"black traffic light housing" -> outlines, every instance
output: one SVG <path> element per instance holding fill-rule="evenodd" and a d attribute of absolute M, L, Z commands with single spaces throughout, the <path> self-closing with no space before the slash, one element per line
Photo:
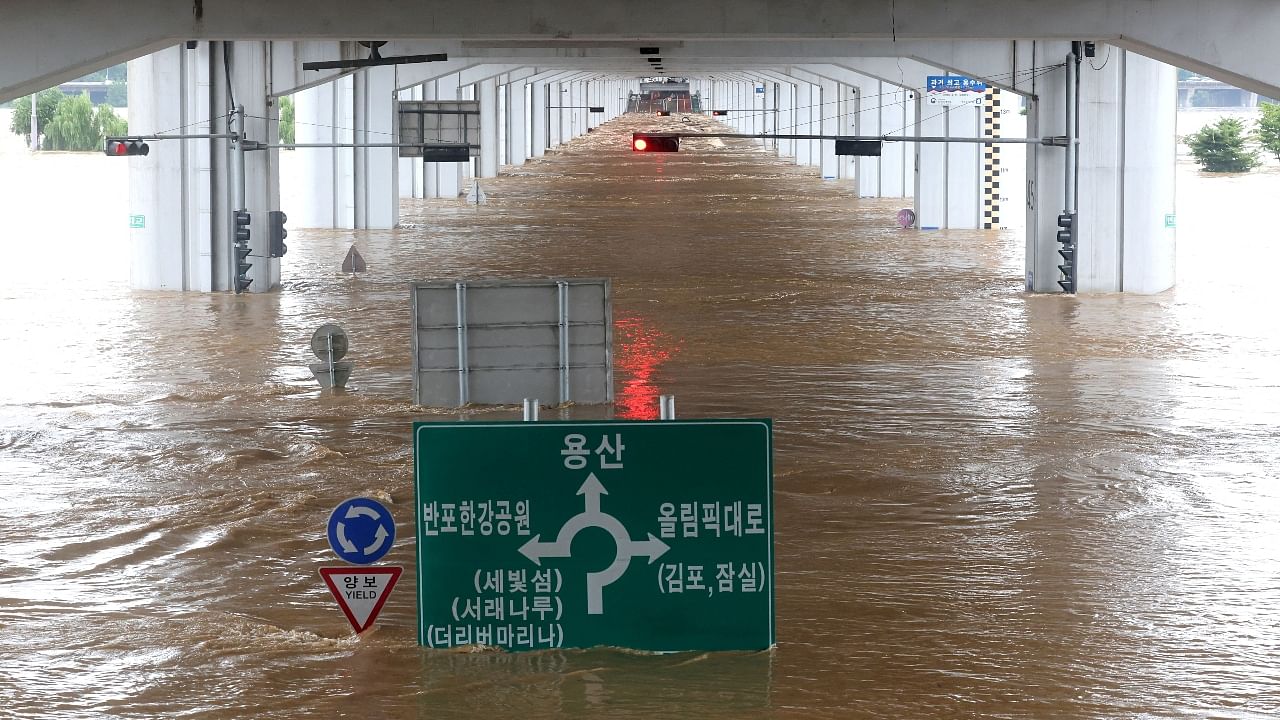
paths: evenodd
<path fill-rule="evenodd" d="M 252 265 L 247 259 L 251 251 L 249 246 L 251 217 L 247 210 L 237 210 L 233 212 L 234 242 L 233 246 L 236 257 L 235 293 L 241 293 L 247 290 L 252 281 L 247 274 Z"/>
<path fill-rule="evenodd" d="M 632 150 L 636 152 L 679 152 L 680 135 L 671 133 L 633 133 Z"/>
<path fill-rule="evenodd" d="M 287 247 L 284 242 L 288 232 L 283 225 L 288 221 L 285 213 L 281 211 L 271 211 L 268 213 L 269 219 L 269 249 L 268 256 L 274 258 L 283 257 L 287 252 Z"/>
<path fill-rule="evenodd" d="M 730 112 L 727 110 L 713 110 L 711 114 L 714 116 L 727 116 Z"/>
<path fill-rule="evenodd" d="M 109 156 L 115 157 L 136 156 L 145 156 L 149 154 L 149 147 L 146 143 L 139 139 L 121 138 L 108 138 L 105 143 L 104 148 L 104 153 Z"/>
<path fill-rule="evenodd" d="M 1063 245 L 1058 251 L 1064 262 L 1057 266 L 1064 278 L 1057 282 L 1065 293 L 1075 293 L 1077 285 L 1077 243 L 1078 239 L 1077 214 L 1073 212 L 1064 212 L 1057 217 L 1057 224 L 1059 228 L 1057 232 L 1057 241 Z"/>

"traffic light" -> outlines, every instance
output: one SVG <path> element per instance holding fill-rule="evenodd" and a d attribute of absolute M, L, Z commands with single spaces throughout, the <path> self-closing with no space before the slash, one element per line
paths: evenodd
<path fill-rule="evenodd" d="M 728 110 L 713 110 L 711 114 L 714 116 L 728 116 Z"/>
<path fill-rule="evenodd" d="M 241 293 L 247 290 L 252 281 L 247 274 L 252 265 L 247 259 L 251 251 L 249 244 L 251 216 L 247 210 L 238 210 L 233 212 L 234 232 L 234 250 L 236 257 L 235 293 Z"/>
<path fill-rule="evenodd" d="M 234 236 L 234 241 L 237 243 L 249 244 L 251 238 L 250 231 L 251 216 L 247 210 L 238 210 L 234 212 L 234 223 L 235 227 Z"/>
<path fill-rule="evenodd" d="M 130 156 L 145 156 L 149 154 L 149 146 L 140 140 L 124 138 L 126 139 L 108 139 L 105 144 L 104 149 L 104 153 L 109 156 L 117 157 Z"/>
<path fill-rule="evenodd" d="M 283 257 L 287 252 L 287 247 L 284 242 L 288 232 L 283 225 L 288 221 L 285 213 L 281 211 L 269 211 L 269 249 L 268 256 L 275 258 Z"/>
<path fill-rule="evenodd" d="M 632 150 L 638 152 L 678 152 L 680 138 L 679 134 L 645 133 L 633 133 Z"/>
<path fill-rule="evenodd" d="M 1057 232 L 1057 241 L 1063 245 L 1058 251 L 1064 262 L 1057 266 L 1064 278 L 1057 282 L 1065 293 L 1076 293 L 1076 260 L 1078 233 L 1076 213 L 1068 212 L 1059 215 L 1057 219 L 1057 224 L 1060 229 Z"/>

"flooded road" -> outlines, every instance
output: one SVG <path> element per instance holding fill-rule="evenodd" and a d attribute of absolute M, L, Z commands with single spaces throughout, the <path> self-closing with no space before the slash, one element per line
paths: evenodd
<path fill-rule="evenodd" d="M 0 717 L 389 717 L 1272 718 L 1280 714 L 1280 332 L 1268 259 L 1274 232 L 1223 206 L 1269 207 L 1280 184 L 1276 168 L 1237 178 L 1205 178 L 1180 167 L 1180 288 L 1158 296 L 1039 297 L 1023 293 L 1022 239 L 1010 233 L 897 231 L 893 217 L 902 201 L 865 201 L 743 141 L 686 141 L 679 154 L 631 154 L 626 137 L 652 118 L 619 121 L 486 185 L 488 205 L 406 200 L 398 231 L 291 231 L 282 293 L 244 296 L 144 293 L 93 276 L 125 258 L 68 218 L 66 239 L 47 231 L 57 204 L 27 213 L 21 237 L 3 238 L 9 260 L 0 272 Z M 518 418 L 519 407 L 449 411 L 411 407 L 409 282 L 436 279 L 528 276 L 613 278 L 617 406 L 544 411 L 543 418 L 656 417 L 658 394 L 676 394 L 680 417 L 774 417 L 778 645 L 773 652 L 646 655 L 607 649 L 516 654 L 426 651 L 416 645 L 411 421 Z M 355 494 L 390 502 L 401 539 L 386 560 L 408 568 L 374 631 L 357 640 L 317 575 L 333 559 L 323 532 L 330 509 Z M 321 392 L 307 370 L 310 332 L 326 321 L 346 327 L 356 368 L 349 393 Z M 102 174 L 101 158 L 62 156 L 21 168 L 53 182 L 83 164 Z M 338 269 L 355 241 L 371 272 L 347 278 Z M 112 207 L 110 184 L 85 203 Z M 44 269 L 66 259 L 59 287 Z M 7 174 L 0 194 L 12 198 L 20 182 Z"/>

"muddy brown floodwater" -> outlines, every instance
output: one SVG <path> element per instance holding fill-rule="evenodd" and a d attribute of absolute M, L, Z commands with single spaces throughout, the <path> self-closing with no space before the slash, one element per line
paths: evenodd
<path fill-rule="evenodd" d="M 119 262 L 86 238 L 9 238 L 0 302 L 0 716 L 28 718 L 460 717 L 1273 718 L 1280 714 L 1280 332 L 1271 285 L 1274 230 L 1218 208 L 1274 206 L 1279 172 L 1210 179 L 1180 167 L 1180 288 L 1157 296 L 1042 297 L 1023 293 L 1022 241 L 1012 233 L 897 231 L 898 201 L 867 201 L 742 141 L 687 141 L 679 154 L 631 154 L 627 133 L 658 120 L 624 118 L 485 185 L 489 204 L 406 200 L 397 231 L 291 230 L 282 292 L 247 296 L 131 292 L 123 282 L 94 280 L 93 263 Z M 606 276 L 614 280 L 617 406 L 544 411 L 544 418 L 654 417 L 658 394 L 676 394 L 680 416 L 775 418 L 777 646 L 773 652 L 649 655 L 607 649 L 522 653 L 430 651 L 416 646 L 411 422 L 416 419 L 510 419 L 519 408 L 436 410 L 411 407 L 408 283 L 438 278 Z M 355 639 L 316 572 L 333 561 L 323 532 L 330 509 L 352 495 L 378 496 L 394 507 L 401 540 L 387 559 L 408 569 L 374 631 Z M 310 332 L 328 320 L 350 331 L 354 390 L 321 393 L 306 370 Z M 49 158 L 20 166 L 49 184 L 30 213 L 56 214 L 65 202 L 51 183 L 102 166 L 103 157 Z M 371 270 L 354 280 L 338 270 L 353 241 Z"/>

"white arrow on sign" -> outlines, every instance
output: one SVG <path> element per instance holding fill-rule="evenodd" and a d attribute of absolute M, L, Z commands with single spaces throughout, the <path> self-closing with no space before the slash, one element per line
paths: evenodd
<path fill-rule="evenodd" d="M 584 496 L 584 511 L 569 519 L 561 528 L 554 542 L 542 542 L 538 533 L 519 548 L 519 552 L 540 567 L 542 558 L 555 557 L 570 557 L 573 537 L 581 530 L 588 527 L 599 527 L 610 534 L 615 542 L 617 554 L 612 564 L 604 570 L 587 574 L 588 614 L 603 614 L 602 590 L 624 574 L 633 556 L 648 556 L 650 565 L 671 548 L 649 532 L 647 540 L 633 540 L 626 529 L 617 518 L 601 510 L 600 497 L 608 493 L 594 473 L 590 473 L 577 494 Z"/>
<path fill-rule="evenodd" d="M 364 555 L 371 555 L 381 548 L 383 544 L 390 535 L 383 524 L 379 522 L 373 543 L 361 550 Z M 380 515 L 372 509 L 365 506 L 350 506 L 344 517 L 348 519 L 354 519 L 361 516 L 380 521 Z M 336 533 L 338 542 L 346 553 L 355 553 L 359 548 L 345 536 L 345 522 L 338 522 L 336 526 Z"/>

